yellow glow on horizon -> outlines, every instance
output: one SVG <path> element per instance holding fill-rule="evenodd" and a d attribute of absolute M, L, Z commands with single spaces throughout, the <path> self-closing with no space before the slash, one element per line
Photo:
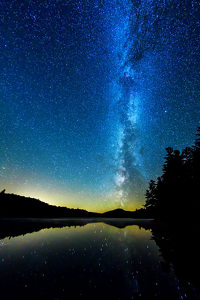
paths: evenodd
<path fill-rule="evenodd" d="M 119 205 L 119 202 L 114 199 L 115 198 L 106 199 L 102 197 L 97 198 L 90 195 L 80 195 L 79 193 L 75 193 L 68 191 L 64 191 L 56 187 L 43 190 L 41 187 L 28 185 L 25 186 L 23 185 L 8 184 L 1 187 L 2 191 L 5 187 L 7 193 L 11 193 L 27 197 L 38 199 L 42 201 L 51 205 L 60 206 L 77 209 L 77 208 L 86 210 L 92 212 L 97 212 L 101 213 L 112 210 L 116 209 L 121 208 L 125 210 L 134 211 L 137 209 L 141 208 L 144 202 L 142 198 L 140 203 L 133 200 L 124 204 L 123 206 Z"/>

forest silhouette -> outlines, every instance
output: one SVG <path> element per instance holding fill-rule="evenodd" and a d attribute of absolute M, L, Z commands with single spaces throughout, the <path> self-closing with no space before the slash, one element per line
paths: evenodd
<path fill-rule="evenodd" d="M 167 153 L 165 157 L 165 162 L 163 166 L 163 174 L 155 180 L 150 180 L 148 188 L 146 192 L 146 202 L 144 206 L 156 220 L 161 220 L 167 222 L 178 222 L 182 221 L 186 218 L 193 222 L 198 218 L 200 205 L 199 197 L 200 189 L 200 126 L 199 126 L 196 133 L 195 143 L 191 147 L 187 147 L 181 152 L 170 147 L 166 148 Z"/>
<path fill-rule="evenodd" d="M 13 194 L 5 193 L 4 189 L 0 194 L 0 218 L 56 218 L 74 218 L 72 217 L 80 218 L 95 217 L 97 213 L 90 213 L 85 210 L 81 209 L 76 209 L 51 205 L 37 199 Z"/>

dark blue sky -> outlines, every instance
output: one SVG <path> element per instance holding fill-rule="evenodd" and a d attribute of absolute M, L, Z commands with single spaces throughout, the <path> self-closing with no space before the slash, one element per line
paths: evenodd
<path fill-rule="evenodd" d="M 200 121 L 199 48 L 199 1 L 157 0 L 153 1 L 127 0 L 122 1 L 108 0 L 67 1 L 59 0 L 33 1 L 1 1 L 1 29 L 0 33 L 1 45 L 1 67 L 0 82 L 1 104 L 1 141 L 0 182 L 1 188 L 7 191 L 37 198 L 49 203 L 100 211 L 118 207 L 133 209 L 143 204 L 145 191 L 149 180 L 161 175 L 166 147 L 171 146 L 180 150 L 194 142 L 195 133 Z"/>

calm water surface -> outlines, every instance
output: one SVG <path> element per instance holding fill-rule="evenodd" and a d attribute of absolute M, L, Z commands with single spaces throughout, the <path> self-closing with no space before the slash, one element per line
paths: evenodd
<path fill-rule="evenodd" d="M 189 281 L 186 286 L 181 285 L 173 270 L 164 270 L 165 263 L 156 243 L 152 238 L 152 231 L 141 228 L 137 225 L 133 225 L 120 228 L 102 223 L 91 223 L 84 226 L 44 229 L 40 231 L 17 237 L 0 239 L 0 299 L 170 299 L 200 299 L 197 289 L 192 287 Z M 189 293 L 187 285 L 190 286 Z"/>

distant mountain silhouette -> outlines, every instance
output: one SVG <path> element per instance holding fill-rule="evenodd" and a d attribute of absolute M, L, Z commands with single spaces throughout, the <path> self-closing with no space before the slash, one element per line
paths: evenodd
<path fill-rule="evenodd" d="M 34 198 L 30 198 L 13 194 L 5 193 L 5 189 L 0 194 L 0 218 L 151 218 L 148 209 L 142 209 L 134 211 L 126 211 L 122 209 L 118 209 L 102 213 L 89 212 L 85 210 L 79 209 L 72 209 L 65 207 L 61 207 L 50 205 L 46 203 Z"/>
<path fill-rule="evenodd" d="M 108 218 L 147 218 L 147 219 L 151 218 L 150 211 L 147 209 L 141 209 L 134 211 L 127 211 L 120 208 L 118 209 L 117 209 L 103 213 L 102 212 L 101 217 Z"/>
<path fill-rule="evenodd" d="M 102 217 L 109 218 L 132 218 L 133 216 L 133 212 L 129 211 L 125 211 L 125 210 L 118 208 L 120 209 L 117 209 L 103 213 L 102 212 Z"/>

